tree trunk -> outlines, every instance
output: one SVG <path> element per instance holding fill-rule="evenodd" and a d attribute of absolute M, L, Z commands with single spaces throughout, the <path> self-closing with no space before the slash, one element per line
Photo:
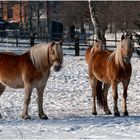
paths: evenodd
<path fill-rule="evenodd" d="M 39 0 L 36 4 L 37 12 L 37 33 L 39 37 L 41 33 L 40 30 L 40 5 L 39 7 L 40 3 Z"/>
<path fill-rule="evenodd" d="M 20 1 L 20 28 L 21 32 L 23 28 L 22 19 L 22 1 Z"/>
<path fill-rule="evenodd" d="M 49 33 L 50 35 L 50 23 L 49 25 L 50 17 L 50 10 L 49 12 L 50 8 L 49 10 L 50 4 L 49 6 L 49 1 L 46 1 L 46 14 L 47 20 L 46 18 L 47 26 L 46 36 L 46 40 L 47 42 L 50 38 Z M 48 35 L 47 36 L 47 34 L 48 34 Z"/>
<path fill-rule="evenodd" d="M 95 9 L 96 6 L 95 1 L 89 0 L 89 8 L 92 22 L 94 27 L 95 39 L 100 40 L 102 40 L 104 48 L 106 49 L 106 42 L 105 33 L 107 29 L 107 23 L 106 23 L 103 25 L 102 26 L 98 20 L 98 16 L 97 13 Z M 105 14 L 106 17 L 103 18 L 106 18 L 107 16 L 107 11 Z M 108 10 L 108 2 L 107 5 L 106 9 Z"/>
<path fill-rule="evenodd" d="M 3 17 L 3 1 L 0 2 L 1 4 L 1 15 L 0 15 L 2 19 Z"/>
<path fill-rule="evenodd" d="M 32 15 L 33 9 L 32 8 L 32 4 L 33 3 L 29 2 L 29 30 L 32 31 L 33 30 L 32 21 Z"/>
<path fill-rule="evenodd" d="M 82 19 L 80 26 L 81 34 L 85 34 L 84 23 Z"/>
<path fill-rule="evenodd" d="M 95 38 L 98 40 L 102 40 L 101 35 L 101 30 L 99 25 L 99 21 L 98 21 L 96 13 L 94 9 L 95 9 L 95 2 L 91 0 L 89 0 L 89 7 L 91 18 L 94 28 Z"/>

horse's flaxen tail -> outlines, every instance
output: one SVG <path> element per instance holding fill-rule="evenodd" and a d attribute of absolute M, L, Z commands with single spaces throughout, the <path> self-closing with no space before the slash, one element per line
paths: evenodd
<path fill-rule="evenodd" d="M 99 81 L 97 81 L 96 94 L 97 92 L 97 104 L 100 105 L 98 106 L 102 108 L 104 105 L 104 100 L 103 87 L 103 83 Z"/>

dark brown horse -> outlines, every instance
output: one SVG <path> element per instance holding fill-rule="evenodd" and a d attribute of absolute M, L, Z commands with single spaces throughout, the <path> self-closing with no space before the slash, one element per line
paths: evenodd
<path fill-rule="evenodd" d="M 112 86 L 112 89 L 114 101 L 114 115 L 116 116 L 120 116 L 120 112 L 119 114 L 117 103 L 118 97 L 117 87 L 120 82 L 123 84 L 123 111 L 124 115 L 128 115 L 127 107 L 126 102 L 128 85 L 129 85 L 131 75 L 132 71 L 130 60 L 132 56 L 133 48 L 134 44 L 133 46 L 132 36 L 129 34 L 122 36 L 121 40 L 117 46 L 117 49 L 113 52 L 108 51 L 104 50 L 99 51 L 92 53 L 92 50 L 91 52 L 88 64 L 89 70 L 89 75 L 90 83 L 92 88 L 93 100 L 93 107 L 92 114 L 96 115 L 97 114 L 96 107 L 96 97 L 97 95 L 97 99 L 101 106 L 103 106 L 106 114 L 111 114 L 111 113 L 108 107 L 107 96 L 109 87 Z M 99 86 L 98 81 L 99 81 L 103 83 L 103 85 L 100 84 Z M 101 91 L 99 88 L 100 88 L 104 89 Z M 102 92 L 103 92 L 103 94 L 101 93 Z"/>
<path fill-rule="evenodd" d="M 6 87 L 7 86 L 13 88 L 24 88 L 25 90 L 24 106 L 22 116 L 23 119 L 29 119 L 30 117 L 28 114 L 28 108 L 30 101 L 31 95 L 33 88 L 36 88 L 38 97 L 37 99 L 38 109 L 38 114 L 41 119 L 48 119 L 43 110 L 43 93 L 50 73 L 50 69 L 53 65 L 55 71 L 59 71 L 62 65 L 63 59 L 62 45 L 61 42 L 57 42 L 59 43 L 53 41 L 53 42 L 46 44 L 37 45 L 32 47 L 31 50 L 21 55 L 17 55 L 13 53 L 10 52 L 0 53 L 0 95 L 2 94 Z"/>

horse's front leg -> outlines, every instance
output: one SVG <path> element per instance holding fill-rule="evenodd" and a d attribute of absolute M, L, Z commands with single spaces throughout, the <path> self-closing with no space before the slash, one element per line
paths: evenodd
<path fill-rule="evenodd" d="M 113 81 L 112 84 L 112 89 L 114 101 L 114 116 L 120 116 L 120 114 L 118 110 L 117 102 L 118 98 L 118 94 L 117 89 L 118 83 Z"/>
<path fill-rule="evenodd" d="M 105 84 L 104 82 L 104 88 L 103 92 L 104 96 L 104 111 L 106 115 L 108 115 L 112 114 L 110 110 L 109 110 L 107 98 L 109 87 L 110 89 L 110 85 L 109 84 Z"/>
<path fill-rule="evenodd" d="M 43 108 L 43 93 L 46 85 L 45 85 L 41 87 L 37 87 L 36 90 L 37 88 L 37 93 L 38 97 L 37 98 L 38 110 L 38 114 L 39 118 L 44 119 L 48 119 L 47 115 L 44 113 Z"/>
<path fill-rule="evenodd" d="M 128 80 L 123 82 L 122 81 L 123 87 L 123 99 L 122 104 L 123 102 L 123 114 L 124 116 L 128 116 L 130 114 L 128 114 L 126 101 L 127 97 L 127 91 L 130 80 Z"/>
<path fill-rule="evenodd" d="M 31 86 L 25 86 L 25 93 L 24 97 L 25 95 L 24 100 L 24 104 L 22 116 L 23 119 L 30 119 L 30 116 L 28 114 L 28 108 L 30 101 L 32 90 Z"/>
<path fill-rule="evenodd" d="M 92 115 L 97 115 L 96 104 L 96 99 L 97 93 L 96 89 L 97 83 L 97 79 L 95 77 L 92 79 L 90 79 L 90 82 L 92 90 L 93 103 L 92 110 Z"/>

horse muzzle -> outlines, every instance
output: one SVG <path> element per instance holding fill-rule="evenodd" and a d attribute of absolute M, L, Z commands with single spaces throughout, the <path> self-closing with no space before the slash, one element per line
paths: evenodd
<path fill-rule="evenodd" d="M 126 56 L 127 57 L 123 57 L 124 62 L 127 64 L 131 63 L 130 62 L 130 57 Z"/>
<path fill-rule="evenodd" d="M 55 65 L 54 67 L 54 71 L 59 72 L 57 71 L 61 71 L 59 70 L 63 67 L 60 65 Z"/>

